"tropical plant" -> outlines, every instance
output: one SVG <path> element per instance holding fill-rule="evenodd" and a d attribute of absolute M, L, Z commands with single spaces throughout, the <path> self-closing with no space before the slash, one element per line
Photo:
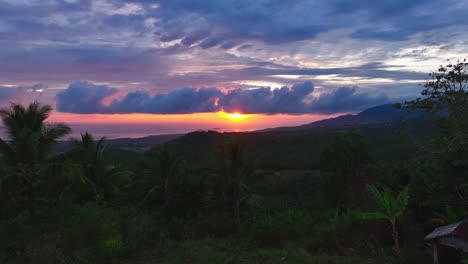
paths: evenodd
<path fill-rule="evenodd" d="M 70 127 L 62 123 L 47 124 L 45 123 L 53 108 L 49 105 L 44 105 L 37 102 L 33 102 L 27 107 L 17 104 L 12 104 L 7 108 L 0 109 L 0 116 L 6 129 L 7 140 L 0 139 L 0 152 L 7 165 L 14 169 L 15 175 L 21 179 L 23 186 L 23 195 L 26 199 L 28 208 L 32 214 L 34 214 L 35 204 L 35 197 L 34 188 L 41 170 L 50 161 L 52 147 L 62 138 L 71 132 Z"/>
<path fill-rule="evenodd" d="M 105 136 L 96 141 L 90 132 L 81 133 L 80 139 L 73 139 L 73 147 L 69 153 L 72 159 L 78 164 L 79 170 L 78 177 L 89 186 L 90 186 L 94 194 L 95 201 L 103 201 L 108 200 L 110 195 L 119 192 L 119 179 L 129 177 L 129 172 L 119 167 L 112 166 L 107 164 L 104 159 L 104 153 L 107 147 L 105 143 Z"/>
<path fill-rule="evenodd" d="M 403 214 L 406 209 L 408 205 L 409 195 L 409 185 L 405 186 L 396 196 L 390 189 L 385 188 L 381 191 L 373 185 L 367 185 L 367 190 L 372 196 L 375 201 L 377 206 L 375 211 L 360 214 L 363 219 L 384 219 L 389 221 L 391 225 L 392 231 L 392 235 L 394 243 L 394 249 L 395 253 L 399 258 L 400 254 L 400 248 L 399 235 L 397 223 L 398 218 Z"/>
<path fill-rule="evenodd" d="M 165 146 L 161 146 L 157 151 L 156 159 L 158 166 L 156 175 L 162 179 L 162 183 L 152 181 L 151 186 L 147 192 L 144 198 L 141 202 L 142 205 L 157 189 L 162 189 L 164 196 L 165 207 L 169 207 L 171 199 L 173 187 L 175 186 L 177 179 L 183 172 L 182 170 L 184 161 L 181 157 L 173 153 Z"/>
<path fill-rule="evenodd" d="M 446 205 L 445 212 L 443 213 L 436 213 L 434 214 L 438 217 L 435 219 L 440 219 L 443 223 L 444 224 L 449 224 L 461 221 L 465 219 L 467 214 L 466 215 L 466 211 L 460 208 L 457 209 L 459 210 L 456 210 L 448 205 Z"/>

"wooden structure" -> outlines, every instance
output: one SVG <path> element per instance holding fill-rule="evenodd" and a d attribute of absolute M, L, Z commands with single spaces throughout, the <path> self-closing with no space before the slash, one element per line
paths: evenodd
<path fill-rule="evenodd" d="M 466 220 L 454 224 L 443 226 L 436 228 L 433 232 L 426 236 L 425 241 L 432 243 L 433 253 L 434 264 L 451 264 L 460 263 L 461 260 L 464 253 L 468 252 L 468 221 Z"/>

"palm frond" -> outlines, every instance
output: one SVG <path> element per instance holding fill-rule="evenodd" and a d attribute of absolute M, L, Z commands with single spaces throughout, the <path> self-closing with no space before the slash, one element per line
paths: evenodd
<path fill-rule="evenodd" d="M 393 202 L 392 205 L 394 212 L 397 216 L 401 215 L 406 208 L 408 204 L 409 196 L 409 184 L 402 189 L 396 198 Z"/>
<path fill-rule="evenodd" d="M 0 139 L 0 152 L 2 155 L 2 157 L 3 159 L 11 162 L 13 159 L 14 161 L 15 153 L 15 152 L 4 140 Z"/>
<path fill-rule="evenodd" d="M 385 200 L 383 196 L 377 188 L 376 186 L 369 184 L 366 187 L 367 190 L 372 196 L 376 202 L 379 208 L 384 208 L 386 204 Z"/>

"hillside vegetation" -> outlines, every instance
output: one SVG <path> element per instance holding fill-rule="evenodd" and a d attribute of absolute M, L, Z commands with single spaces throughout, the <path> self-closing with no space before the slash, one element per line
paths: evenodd
<path fill-rule="evenodd" d="M 126 148 L 112 149 L 104 138 L 95 138 L 89 133 L 84 133 L 61 150 L 57 144 L 71 132 L 66 124 L 48 124 L 47 120 L 52 110 L 50 106 L 36 103 L 26 106 L 14 104 L 0 112 L 8 137 L 0 141 L 0 263 L 344 263 L 430 263 L 431 250 L 422 239 L 436 227 L 464 219 L 467 213 L 468 187 L 466 180 L 468 165 L 468 116 L 467 63 L 461 62 L 442 67 L 427 84 L 421 98 L 399 106 L 406 110 L 420 109 L 405 118 L 393 117 L 385 122 L 351 122 L 342 127 L 334 125 L 326 128 L 322 125 L 242 133 L 194 132 L 155 146 L 148 146 L 148 151 L 133 152 Z M 434 113 L 427 118 L 422 110 Z"/>

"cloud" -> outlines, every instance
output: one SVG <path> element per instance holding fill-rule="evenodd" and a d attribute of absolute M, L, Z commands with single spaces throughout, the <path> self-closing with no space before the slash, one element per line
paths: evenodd
<path fill-rule="evenodd" d="M 424 46 L 446 44 L 452 48 L 436 55 L 438 59 L 445 59 L 452 54 L 466 54 L 467 31 L 464 19 L 467 6 L 459 1 L 387 0 L 380 1 L 356 0 L 319 0 L 315 1 L 297 0 L 280 1 L 276 0 L 219 0 L 215 1 L 197 0 L 134 0 L 130 1 L 112 0 L 0 0 L 0 81 L 6 83 L 22 83 L 40 80 L 54 86 L 82 78 L 115 85 L 136 82 L 150 83 L 155 87 L 166 87 L 170 89 L 179 87 L 220 86 L 233 87 L 239 80 L 252 80 L 271 81 L 270 71 L 276 75 L 315 75 L 317 68 L 335 68 L 330 70 L 336 72 L 337 65 L 361 65 L 378 62 L 387 63 L 403 47 L 418 47 L 425 41 Z M 369 73 L 393 73 L 396 79 L 403 79 L 406 73 L 388 67 L 385 71 Z M 345 74 L 350 77 L 371 75 L 363 71 L 349 71 Z M 282 84 L 292 84 L 292 80 L 281 80 Z M 274 68 L 266 63 L 276 63 Z"/>
<path fill-rule="evenodd" d="M 354 112 L 372 107 L 374 106 L 388 103 L 392 101 L 388 96 L 382 93 L 374 94 L 358 92 L 357 87 L 340 87 L 328 93 L 321 94 L 321 95 L 310 103 L 309 111 L 327 114 L 331 113 L 348 112 Z"/>
<path fill-rule="evenodd" d="M 41 94 L 47 89 L 47 85 L 40 83 L 27 86 L 14 86 L 8 85 L 4 86 L 0 86 L 0 105 L 5 106 L 12 102 L 17 103 L 28 103 L 40 98 Z"/>
<path fill-rule="evenodd" d="M 145 91 L 132 91 L 119 97 L 119 90 L 103 85 L 95 85 L 88 82 L 79 81 L 72 84 L 65 90 L 59 93 L 56 98 L 58 111 L 86 114 L 91 113 L 142 113 L 165 114 L 181 114 L 219 111 L 266 114 L 281 114 L 332 113 L 352 112 L 381 104 L 387 103 L 391 100 L 385 94 L 372 95 L 367 93 L 359 92 L 356 87 L 343 87 L 314 96 L 314 85 L 309 81 L 277 89 L 266 87 L 247 89 L 236 89 L 224 91 L 218 88 L 179 88 L 166 93 L 160 93 L 153 95 Z"/>
<path fill-rule="evenodd" d="M 69 86 L 66 90 L 59 92 L 56 96 L 56 107 L 58 111 L 65 112 L 88 114 L 91 113 L 99 113 L 105 111 L 106 107 L 103 105 L 103 99 L 107 97 L 117 93 L 118 91 L 117 89 L 109 87 L 105 85 L 97 85 L 84 81 L 79 81 L 71 84 Z"/>
<path fill-rule="evenodd" d="M 273 90 L 267 87 L 246 90 L 244 89 L 238 89 L 228 92 L 220 101 L 220 105 L 228 112 L 233 112 L 238 111 L 246 113 L 259 113 L 274 114 L 281 113 L 298 114 L 306 112 L 308 107 L 305 99 L 313 92 L 314 88 L 311 82 L 306 82 L 294 85 L 291 88 L 285 87 Z"/>
<path fill-rule="evenodd" d="M 130 92 L 126 96 L 119 100 L 114 100 L 107 109 L 106 112 L 117 113 L 147 113 L 170 114 L 199 113 L 197 112 L 215 112 L 221 110 L 217 102 L 223 94 L 219 89 L 213 88 L 202 88 L 198 89 L 190 88 L 181 88 L 172 91 L 166 94 L 157 94 L 152 96 L 147 92 L 142 91 Z"/>
<path fill-rule="evenodd" d="M 272 83 L 290 86 L 298 80 L 313 80 L 316 86 L 333 87 L 359 85 L 360 89 L 372 88 L 384 81 L 401 87 L 426 78 L 425 74 L 447 59 L 456 56 L 463 58 L 467 55 L 468 31 L 465 19 L 468 6 L 466 2 L 455 0 L 440 1 L 432 0 L 384 0 L 380 1 L 358 0 L 287 0 L 219 0 L 213 1 L 199 0 L 0 0 L 0 82 L 15 85 L 40 81 L 48 83 L 52 87 L 59 87 L 78 79 L 92 80 L 97 83 L 106 83 L 113 87 L 135 90 L 148 89 L 148 95 L 152 98 L 155 92 L 166 92 L 181 87 L 222 87 L 249 88 L 242 81 Z M 407 49 L 427 50 L 419 55 L 397 56 Z M 447 48 L 435 51 L 438 46 Z"/>

